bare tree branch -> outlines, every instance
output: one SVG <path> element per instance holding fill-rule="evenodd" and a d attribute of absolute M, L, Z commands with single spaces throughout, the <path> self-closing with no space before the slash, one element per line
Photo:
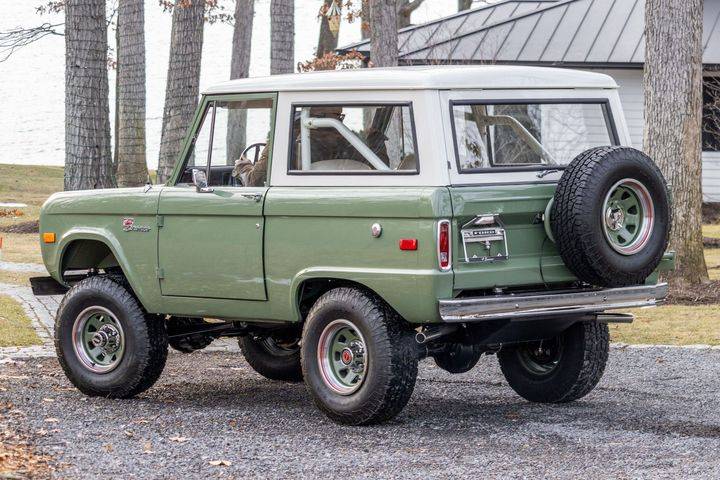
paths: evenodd
<path fill-rule="evenodd" d="M 65 23 L 50 24 L 52 23 L 44 23 L 41 25 L 30 28 L 17 28 L 0 32 L 0 62 L 6 61 L 15 51 L 34 42 L 51 35 L 63 36 L 65 34 L 58 30 L 58 27 L 63 27 Z"/>

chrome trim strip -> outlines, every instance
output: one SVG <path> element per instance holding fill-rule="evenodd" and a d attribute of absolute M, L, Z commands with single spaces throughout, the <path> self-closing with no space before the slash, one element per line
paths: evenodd
<path fill-rule="evenodd" d="M 556 293 L 505 295 L 444 300 L 439 300 L 439 313 L 444 322 L 455 323 L 474 322 L 505 319 L 518 320 L 561 314 L 592 313 L 618 309 L 656 306 L 667 296 L 668 288 L 666 282 L 655 285 L 649 285 Z"/>

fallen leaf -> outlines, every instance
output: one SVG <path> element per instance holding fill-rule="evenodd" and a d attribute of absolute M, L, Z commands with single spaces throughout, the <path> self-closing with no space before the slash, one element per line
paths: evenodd
<path fill-rule="evenodd" d="M 236 420 L 231 420 L 228 423 L 230 424 L 228 425 L 234 428 L 237 427 L 237 423 L 238 424 Z"/>
<path fill-rule="evenodd" d="M 135 435 L 134 434 L 132 431 L 128 430 L 124 430 L 124 434 L 129 438 L 131 438 Z"/>
<path fill-rule="evenodd" d="M 50 417 L 45 419 L 45 422 L 51 423 L 55 423 L 59 422 L 59 420 L 58 418 Z"/>
<path fill-rule="evenodd" d="M 51 403 L 55 401 L 54 399 L 50 398 L 43 398 L 42 401 L 45 402 Z"/>
<path fill-rule="evenodd" d="M 232 464 L 230 461 L 226 460 L 213 460 L 208 462 L 210 463 L 208 464 L 215 466 L 231 466 Z"/>
<path fill-rule="evenodd" d="M 189 438 L 180 436 L 175 436 L 177 437 L 170 437 L 169 439 L 174 442 L 181 443 L 183 443 L 189 440 Z"/>
<path fill-rule="evenodd" d="M 149 441 L 145 443 L 143 447 L 143 453 L 148 454 L 153 454 L 154 452 L 152 449 L 152 445 Z"/>
<path fill-rule="evenodd" d="M 104 450 L 108 453 L 112 452 L 113 451 L 113 447 L 112 444 L 107 444 L 103 446 Z"/>

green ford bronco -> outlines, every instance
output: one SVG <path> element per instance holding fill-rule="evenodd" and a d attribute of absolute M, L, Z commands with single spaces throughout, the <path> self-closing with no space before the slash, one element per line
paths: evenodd
<path fill-rule="evenodd" d="M 510 387 L 530 402 L 569 402 L 588 394 L 600 380 L 609 354 L 608 322 L 632 322 L 632 316 L 616 310 L 657 305 L 666 295 L 666 284 L 658 284 L 658 273 L 673 268 L 673 254 L 666 253 L 670 210 L 666 181 L 651 159 L 631 147 L 615 83 L 609 76 L 572 70 L 523 67 L 475 66 L 374 69 L 277 76 L 226 82 L 206 89 L 174 170 L 165 184 L 135 188 L 57 193 L 44 204 L 40 221 L 43 260 L 52 278 L 33 281 L 38 291 L 67 291 L 57 314 L 55 340 L 59 362 L 72 383 L 85 394 L 116 398 L 131 397 L 151 387 L 164 369 L 169 346 L 186 354 L 206 347 L 217 337 L 237 337 L 247 363 L 262 376 L 279 381 L 304 382 L 315 404 L 335 422 L 358 425 L 382 422 L 399 414 L 412 395 L 420 359 L 431 356 L 438 367 L 454 374 L 470 371 L 483 354 L 495 354 Z"/>

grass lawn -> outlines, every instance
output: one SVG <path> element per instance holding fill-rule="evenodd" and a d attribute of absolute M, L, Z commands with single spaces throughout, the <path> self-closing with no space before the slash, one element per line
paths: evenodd
<path fill-rule="evenodd" d="M 4 233 L 0 232 L 0 236 L 3 240 L 2 256 L 0 260 L 9 262 L 30 263 L 42 263 L 42 259 L 39 247 L 39 235 L 34 233 L 30 234 Z"/>
<path fill-rule="evenodd" d="M 713 224 L 711 225 L 704 225 L 702 231 L 703 229 L 703 235 L 708 237 L 719 238 L 720 238 L 720 224 Z"/>
<path fill-rule="evenodd" d="M 701 344 L 720 345 L 720 305 L 700 305 L 696 306 L 678 305 L 667 305 L 659 307 L 633 310 L 636 318 L 632 324 L 610 324 L 611 341 L 633 344 L 661 344 L 680 345 Z"/>
<path fill-rule="evenodd" d="M 63 189 L 63 167 L 57 167 L 10 165 L 0 164 L 0 202 L 26 203 L 28 207 L 22 210 L 23 215 L 19 216 L 8 215 L 12 213 L 0 208 L 0 226 L 6 226 L 38 219 L 40 208 L 49 195 Z"/>
<path fill-rule="evenodd" d="M 32 327 L 30 322 L 23 309 L 15 300 L 6 295 L 0 295 L 0 347 L 40 345 L 41 342 Z"/>

